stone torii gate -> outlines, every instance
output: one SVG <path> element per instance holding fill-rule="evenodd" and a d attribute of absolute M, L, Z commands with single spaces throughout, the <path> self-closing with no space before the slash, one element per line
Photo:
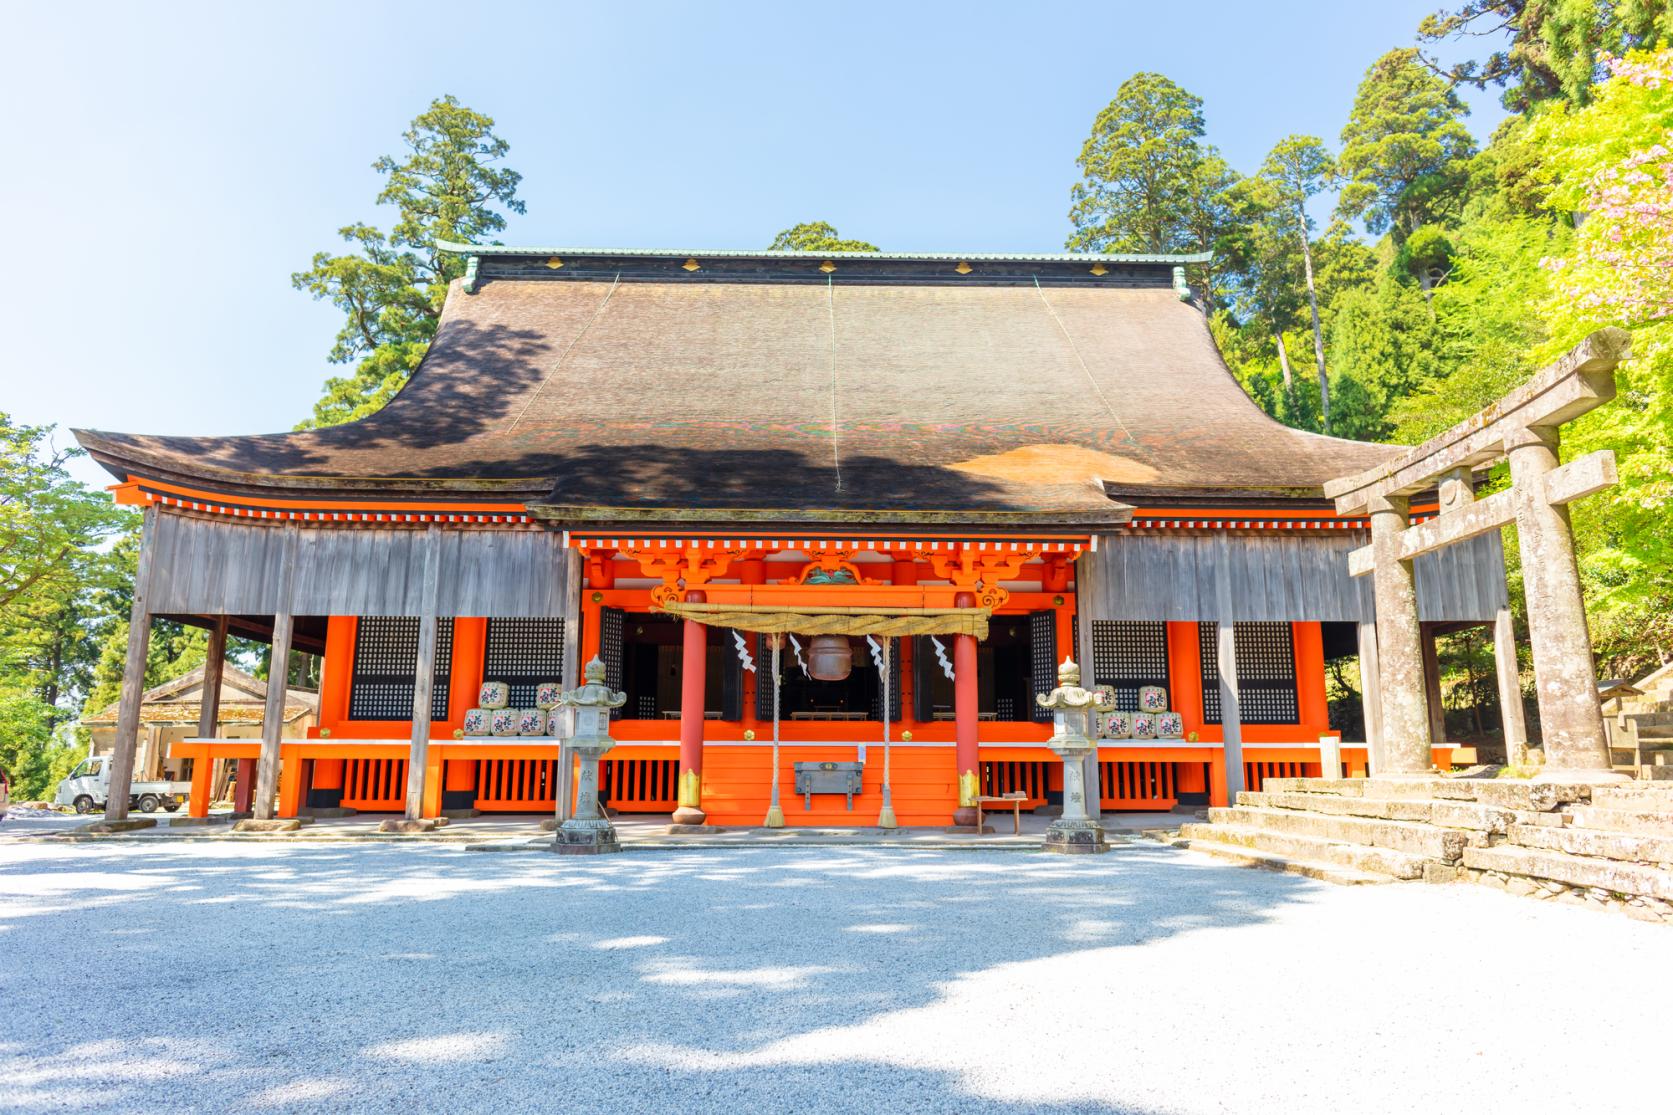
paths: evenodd
<path fill-rule="evenodd" d="M 1483 411 L 1379 467 L 1328 483 L 1324 488 L 1341 515 L 1369 515 L 1372 544 L 1350 554 L 1349 573 L 1374 576 L 1377 677 L 1380 684 L 1381 744 L 1373 765 L 1378 776 L 1409 778 L 1432 771 L 1431 738 L 1413 568 L 1415 557 L 1513 523 L 1517 524 L 1546 763 L 1541 779 L 1568 782 L 1594 782 L 1625 777 L 1612 772 L 1596 688 L 1594 666 L 1566 504 L 1616 483 L 1615 454 L 1603 449 L 1559 467 L 1559 427 L 1616 397 L 1614 368 L 1628 353 L 1630 334 L 1617 328 L 1594 332 L 1563 357 Z M 1509 458 L 1511 487 L 1476 501 L 1471 473 Z M 1438 486 L 1440 514 L 1418 525 L 1410 524 L 1410 498 Z"/>

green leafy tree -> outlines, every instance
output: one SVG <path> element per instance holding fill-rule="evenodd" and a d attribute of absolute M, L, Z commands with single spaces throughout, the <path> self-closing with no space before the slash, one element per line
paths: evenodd
<path fill-rule="evenodd" d="M 1311 245 L 1314 224 L 1307 212 L 1307 202 L 1331 183 L 1334 175 L 1333 163 L 1322 142 L 1311 136 L 1292 135 L 1280 140 L 1263 162 L 1258 176 L 1270 187 L 1271 206 L 1267 211 L 1281 237 L 1288 238 L 1299 247 L 1309 312 L 1319 390 L 1322 427 L 1328 433 L 1331 427 L 1331 407 L 1325 348 Z"/>
<path fill-rule="evenodd" d="M 1577 103 L 1588 102 L 1603 56 L 1668 41 L 1673 35 L 1673 9 L 1663 0 L 1470 0 L 1453 10 L 1442 9 L 1424 18 L 1417 32 L 1422 44 L 1466 37 L 1496 37 L 1505 43 L 1482 59 L 1470 59 L 1448 66 L 1426 58 L 1431 68 L 1454 85 L 1503 88 L 1502 104 L 1513 112 L 1525 112 L 1541 101 L 1558 98 Z"/>
<path fill-rule="evenodd" d="M 1415 49 L 1405 48 L 1386 52 L 1368 71 L 1358 89 L 1348 123 L 1342 133 L 1338 168 L 1344 184 L 1339 196 L 1338 213 L 1349 220 L 1363 218 L 1371 232 L 1392 231 L 1397 242 L 1422 225 L 1458 216 L 1475 144 L 1462 120 L 1468 111 L 1447 82 L 1422 64 Z"/>
<path fill-rule="evenodd" d="M 1192 181 L 1204 157 L 1202 101 L 1161 74 L 1140 72 L 1123 82 L 1113 100 L 1099 114 L 1076 162 L 1084 177 L 1073 187 L 1070 217 L 1074 229 L 1066 244 L 1072 250 L 1163 253 L 1190 246 L 1188 214 Z"/>
<path fill-rule="evenodd" d="M 832 224 L 822 221 L 800 223 L 777 233 L 769 247 L 773 251 L 834 252 L 876 252 L 880 250 L 876 245 L 860 240 L 842 239 Z"/>
<path fill-rule="evenodd" d="M 29 594 L 50 591 L 76 579 L 76 554 L 114 532 L 124 517 L 105 496 L 70 478 L 65 465 L 81 451 L 57 449 L 51 442 L 52 428 L 16 424 L 8 413 L 0 412 L 0 617 L 24 601 Z"/>
<path fill-rule="evenodd" d="M 357 419 L 378 410 L 404 385 L 421 360 L 435 331 L 450 282 L 463 273 L 464 262 L 435 248 L 439 240 L 477 244 L 506 228 L 505 213 L 524 213 L 525 205 L 515 195 L 522 176 L 500 164 L 510 145 L 493 131 L 494 120 L 444 95 L 413 121 L 404 135 L 404 156 L 382 156 L 372 167 L 386 178 L 376 203 L 395 207 L 399 216 L 388 234 L 365 222 L 346 225 L 339 233 L 355 249 L 348 254 L 316 253 L 309 268 L 292 275 L 292 286 L 336 306 L 345 316 L 328 358 L 334 363 L 355 365 L 352 374 L 329 378 L 311 419 L 300 428 L 328 426 Z"/>

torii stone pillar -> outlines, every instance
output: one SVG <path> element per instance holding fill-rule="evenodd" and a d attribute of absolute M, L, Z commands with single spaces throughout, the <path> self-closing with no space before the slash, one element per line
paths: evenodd
<path fill-rule="evenodd" d="M 1407 777 L 1432 773 L 1433 765 L 1413 562 L 1399 557 L 1400 535 L 1409 527 L 1409 507 L 1407 497 L 1395 495 L 1375 497 L 1369 505 L 1374 566 L 1373 574 L 1376 615 L 1376 648 L 1381 705 L 1379 720 L 1381 743 L 1373 777 Z"/>
<path fill-rule="evenodd" d="M 1510 465 L 1529 620 L 1529 641 L 1532 652 L 1546 760 L 1542 778 L 1565 781 L 1624 778 L 1613 773 L 1597 693 L 1596 677 L 1567 506 L 1550 500 L 1546 480 L 1558 467 L 1559 431 L 1554 427 L 1525 427 L 1508 432 L 1503 441 Z"/>

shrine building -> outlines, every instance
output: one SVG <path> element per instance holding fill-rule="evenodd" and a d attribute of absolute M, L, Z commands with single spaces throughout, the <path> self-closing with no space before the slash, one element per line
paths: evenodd
<path fill-rule="evenodd" d="M 234 760 L 256 817 L 338 808 L 432 818 L 448 811 L 552 812 L 559 794 L 562 718 L 535 713 L 542 684 L 573 687 L 594 655 L 628 700 L 615 714 L 600 783 L 613 808 L 726 827 L 762 824 L 777 769 L 787 825 L 876 825 L 887 778 L 900 825 L 968 823 L 975 795 L 1021 791 L 1031 806 L 1061 800 L 1062 778 L 1037 701 L 1070 655 L 1125 714 L 1099 718 L 1095 811 L 1153 810 L 1226 801 L 1272 775 L 1316 774 L 1329 721 L 1326 658 L 1376 654 L 1371 578 L 1350 578 L 1348 553 L 1367 543 L 1367 520 L 1338 515 L 1324 484 L 1389 462 L 1401 449 L 1291 430 L 1261 412 L 1227 369 L 1183 277 L 1189 256 L 630 251 L 458 246 L 468 269 L 451 288 L 433 345 L 408 384 L 377 414 L 337 427 L 257 436 L 181 437 L 78 431 L 80 442 L 116 479 L 117 500 L 146 511 L 118 741 L 133 749 L 149 620 L 160 617 L 210 628 L 214 664 L 228 633 L 324 655 L 318 721 L 305 738 L 234 739 L 214 737 L 215 670 L 205 677 L 202 732 L 172 746 L 172 758 L 193 760 L 191 812 L 205 814 L 215 760 Z M 1434 633 L 1498 621 L 1508 613 L 1500 540 L 1494 531 L 1416 560 L 1417 602 L 1432 678 Z M 796 793 L 798 769 L 852 773 L 854 792 Z M 1367 741 L 1349 738 L 1341 751 L 1350 769 L 1365 771 Z M 782 631 L 779 684 L 772 685 L 770 647 Z M 1412 498 L 1414 519 L 1434 512 L 1434 494 Z"/>

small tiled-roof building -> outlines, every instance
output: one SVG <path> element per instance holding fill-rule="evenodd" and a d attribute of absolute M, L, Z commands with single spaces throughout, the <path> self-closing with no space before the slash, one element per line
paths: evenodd
<path fill-rule="evenodd" d="M 172 745 L 199 734 L 206 669 L 202 665 L 144 692 L 140 702 L 139 729 L 135 765 L 135 778 L 181 778 L 185 760 L 167 756 Z M 232 666 L 224 664 L 215 736 L 230 739 L 257 739 L 261 737 L 268 683 Z M 319 695 L 316 691 L 291 688 L 286 691 L 281 736 L 288 738 L 304 738 L 317 723 Z M 81 718 L 80 724 L 90 730 L 92 755 L 109 755 L 115 743 L 119 703 L 114 703 Z"/>

